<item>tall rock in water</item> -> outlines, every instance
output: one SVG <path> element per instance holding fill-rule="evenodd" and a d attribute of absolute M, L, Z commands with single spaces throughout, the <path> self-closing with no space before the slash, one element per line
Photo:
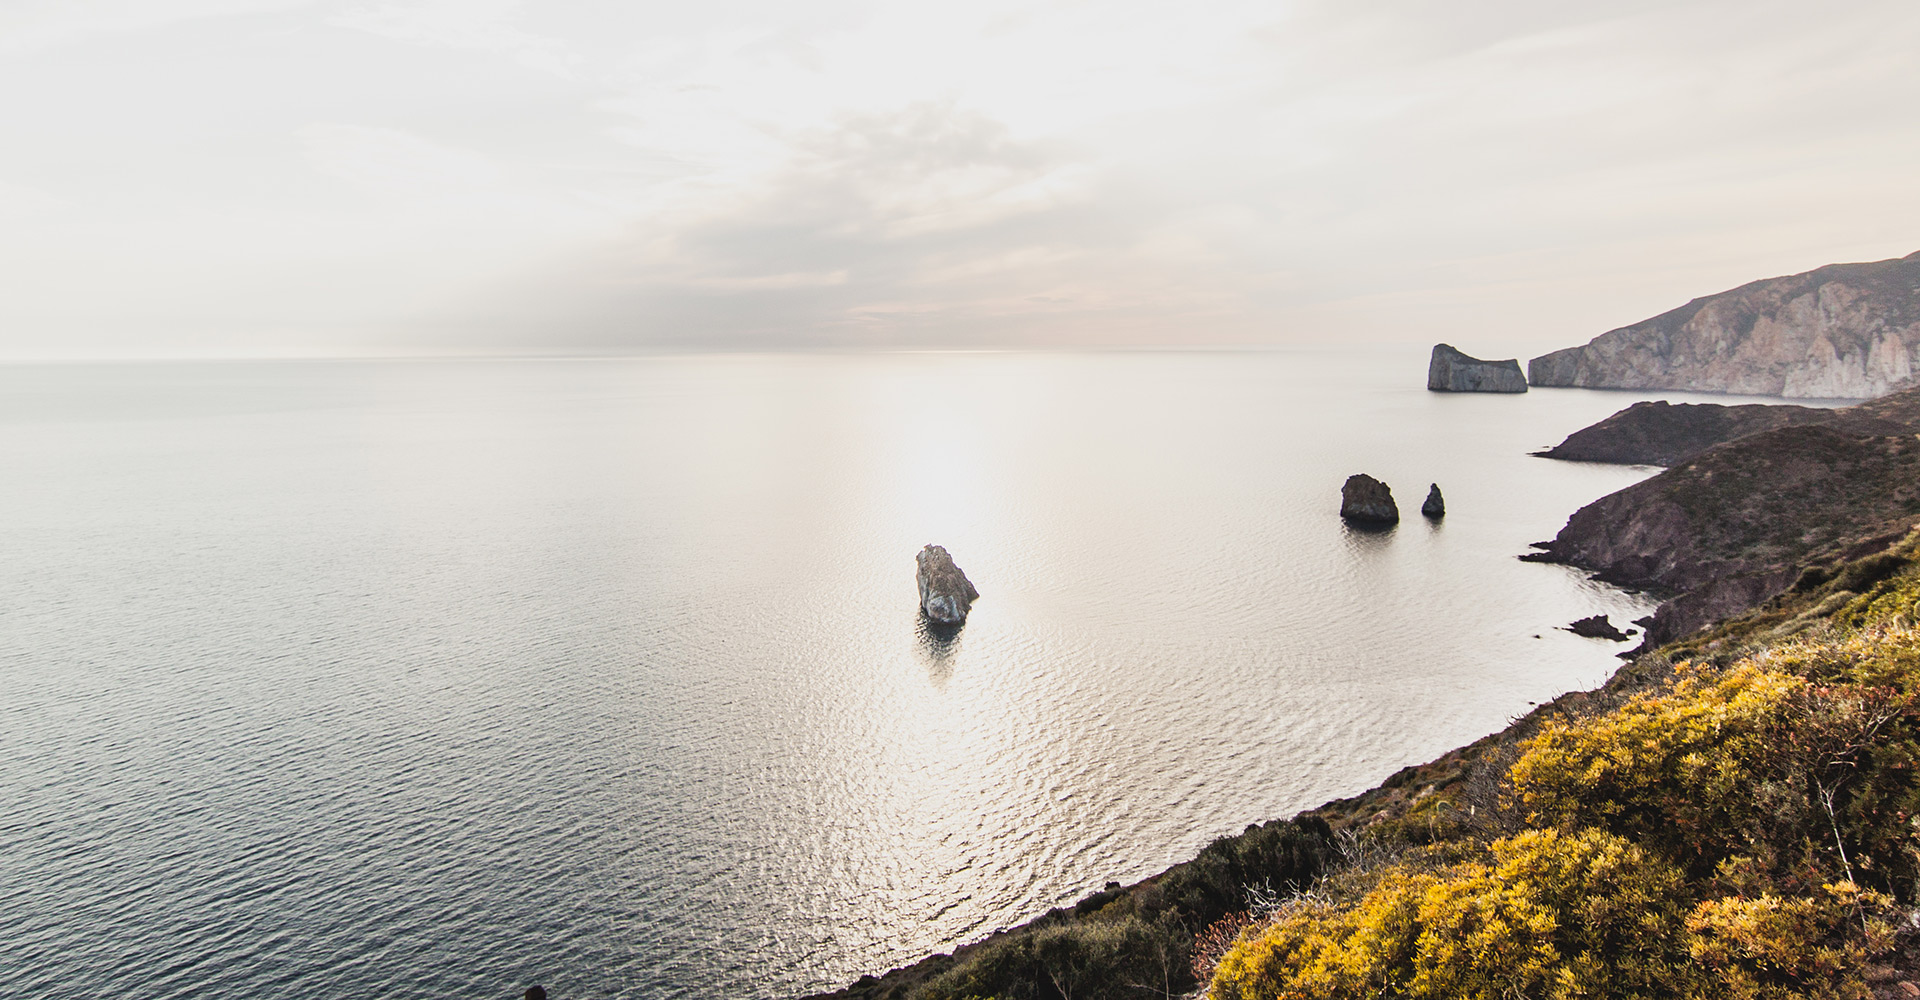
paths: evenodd
<path fill-rule="evenodd" d="M 1348 478 L 1343 485 L 1340 515 L 1343 519 L 1363 524 L 1384 525 L 1398 523 L 1399 513 L 1389 487 L 1384 483 L 1365 474 L 1356 474 Z"/>
<path fill-rule="evenodd" d="M 1527 378 L 1535 386 L 1690 390 L 1810 398 L 1872 398 L 1888 393 L 1913 379 L 1920 356 L 1920 251 L 1902 258 L 1868 263 L 1834 264 L 1801 274 L 1763 280 L 1703 298 L 1634 325 L 1607 332 L 1588 343 L 1531 359 Z"/>
<path fill-rule="evenodd" d="M 1446 344 L 1436 344 L 1431 353 L 1427 388 L 1432 391 L 1465 392 L 1524 393 L 1529 387 L 1516 359 L 1489 361 L 1473 358 Z"/>
<path fill-rule="evenodd" d="M 918 585 L 921 609 L 928 619 L 941 624 L 956 625 L 966 621 L 972 601 L 978 598 L 979 593 L 954 562 L 943 546 L 929 544 L 916 555 Z"/>
<path fill-rule="evenodd" d="M 1421 507 L 1421 513 L 1429 519 L 1437 520 L 1443 518 L 1445 514 L 1445 506 L 1443 496 L 1436 482 L 1430 485 L 1430 490 Z"/>

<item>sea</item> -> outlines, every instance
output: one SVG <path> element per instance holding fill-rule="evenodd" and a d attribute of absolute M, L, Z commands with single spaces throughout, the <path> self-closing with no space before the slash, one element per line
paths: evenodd
<path fill-rule="evenodd" d="M 538 982 L 555 998 L 792 998 L 917 960 L 1186 859 L 1212 839 L 1349 794 L 1501 727 L 1539 702 L 1605 681 L 1622 647 L 1560 629 L 1593 613 L 1626 625 L 1654 602 L 1518 556 L 1584 504 L 1658 470 L 1557 462 L 1528 455 L 1638 399 L 1687 395 L 1544 389 L 1512 396 L 1426 392 L 1424 348 L 1176 353 L 835 353 L 615 358 L 20 364 L 0 368 L 0 981 L 33 998 L 321 997 L 514 998 Z M 913 556 L 925 543 L 943 544 L 983 595 L 957 635 L 934 635 L 918 619 Z M 1336 516 L 1342 482 L 1359 472 L 1389 483 L 1405 518 L 1389 531 L 1355 531 Z M 1433 483 L 1445 493 L 1443 521 L 1416 513 Z"/>

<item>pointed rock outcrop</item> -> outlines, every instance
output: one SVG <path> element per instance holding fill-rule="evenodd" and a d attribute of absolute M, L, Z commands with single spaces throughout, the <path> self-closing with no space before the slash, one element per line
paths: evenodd
<path fill-rule="evenodd" d="M 921 610 L 931 622 L 952 625 L 964 623 L 970 610 L 970 605 L 980 594 L 955 563 L 944 547 L 929 544 L 916 556 L 918 584 Z"/>
<path fill-rule="evenodd" d="M 1438 520 L 1445 516 L 1445 506 L 1444 499 L 1437 483 L 1430 485 L 1430 490 L 1421 507 L 1421 513 L 1429 519 Z"/>

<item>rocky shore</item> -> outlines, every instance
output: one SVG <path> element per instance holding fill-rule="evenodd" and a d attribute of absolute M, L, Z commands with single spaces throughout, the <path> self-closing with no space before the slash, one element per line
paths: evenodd
<path fill-rule="evenodd" d="M 1627 663 L 1601 688 L 1561 695 L 1495 733 L 1425 763 L 1404 768 L 1366 792 L 1217 839 L 1193 859 L 1132 885 L 1109 884 L 1077 902 L 962 947 L 806 1000 L 963 1000 L 969 996 L 1047 999 L 1199 996 L 1228 951 L 1260 944 L 1249 935 L 1277 913 L 1333 913 L 1408 860 L 1419 873 L 1450 857 L 1473 856 L 1495 837 L 1509 837 L 1529 821 L 1512 799 L 1514 763 L 1571 733 L 1689 694 L 1674 667 L 1681 657 L 1695 657 L 1700 669 L 1737 671 L 1751 651 L 1850 623 L 1872 623 L 1876 608 L 1910 604 L 1920 592 L 1920 532 L 1873 553 L 1803 574 L 1798 584 L 1752 611 Z M 1836 908 L 1832 916 L 1801 912 L 1803 923 L 1755 927 L 1756 946 L 1796 957 L 1823 946 L 1827 964 L 1815 970 L 1789 969 L 1778 998 L 1850 995 L 1867 1000 L 1908 1000 L 1920 986 L 1920 931 L 1886 928 L 1876 953 L 1846 938 L 1867 912 Z M 1682 939 L 1681 965 L 1653 974 L 1663 989 L 1632 994 L 1687 999 L 1730 995 L 1717 987 L 1743 970 L 1687 962 Z M 1855 779 L 1920 795 L 1908 762 L 1914 735 L 1903 730 L 1879 737 L 1893 755 Z M 1903 812 L 1881 824 L 1876 813 L 1849 814 L 1847 837 L 1896 859 L 1909 833 Z M 1764 822 L 1837 871 L 1841 866 L 1833 850 L 1797 840 L 1825 830 L 1789 810 Z M 1653 829 L 1674 829 L 1687 850 L 1698 846 L 1688 799 L 1680 798 L 1680 815 L 1653 814 Z M 1664 736 L 1640 723 L 1638 759 L 1658 762 Z M 1662 890 L 1686 900 L 1724 890 L 1708 879 Z M 1632 954 L 1599 952 L 1607 968 L 1629 967 Z M 1674 940 L 1628 939 L 1619 944 L 1635 952 Z M 1893 897 L 1873 896 L 1874 920 L 1885 920 Z M 1665 979 L 1681 970 L 1707 980 L 1690 985 Z M 1612 902 L 1623 887 L 1609 881 L 1597 890 Z M 1913 657 L 1920 649 L 1900 646 L 1891 655 Z M 1911 860 L 1873 883 L 1907 872 Z M 1646 933 L 1681 936 L 1678 927 Z M 1438 997 L 1479 995 L 1439 990 Z"/>
<path fill-rule="evenodd" d="M 1920 389 L 1810 419 L 1807 414 L 1622 411 L 1589 453 L 1672 461 L 1666 472 L 1582 508 L 1535 559 L 1580 565 L 1606 580 L 1673 594 L 1651 621 L 1642 648 L 1603 688 L 1555 698 L 1498 733 L 1394 775 L 1372 790 L 1217 840 L 1196 858 L 1128 887 L 1115 884 L 1021 926 L 811 1000 L 963 1000 L 968 997 L 1091 998 L 1193 995 L 1211 979 L 1230 996 L 1289 996 L 1290 962 L 1314 948 L 1344 949 L 1342 935 L 1388 933 L 1357 923 L 1397 885 L 1442 885 L 1470 900 L 1485 872 L 1518 849 L 1560 851 L 1596 843 L 1651 864 L 1700 855 L 1652 897 L 1629 951 L 1594 950 L 1574 963 L 1603 979 L 1590 995 L 1609 995 L 1610 976 L 1658 984 L 1648 996 L 1720 997 L 1764 985 L 1768 996 L 1920 996 L 1920 938 L 1890 922 L 1912 904 L 1905 818 L 1920 806 L 1920 736 L 1898 711 L 1873 708 L 1900 684 L 1920 690 L 1920 676 L 1899 673 L 1920 651 L 1900 633 L 1920 592 Z M 1750 678 L 1774 644 L 1821 636 L 1808 680 L 1771 670 L 1782 690 L 1806 690 L 1805 724 L 1671 751 L 1676 761 L 1708 760 L 1715 774 L 1753 775 L 1712 793 L 1689 785 L 1685 767 L 1594 789 L 1585 777 L 1568 785 L 1571 813 L 1519 809 L 1515 783 L 1541 788 L 1548 749 L 1593 741 L 1603 761 L 1610 733 L 1631 732 L 1637 767 L 1665 767 L 1654 709 L 1672 703 L 1676 720 L 1722 709 L 1692 676 Z M 1840 728 L 1871 725 L 1886 758 L 1814 757 L 1815 770 L 1771 748 L 1831 738 Z M 1752 926 L 1752 944 L 1717 936 L 1722 913 L 1745 914 L 1746 892 L 1795 908 L 1795 922 Z M 1827 760 L 1843 761 L 1855 789 L 1821 809 L 1816 796 Z M 1668 453 L 1645 428 L 1676 420 L 1705 426 Z M 1377 952 L 1354 952 L 1368 975 L 1410 975 Z M 1527 905 L 1573 906 L 1557 920 L 1583 920 L 1584 890 Z M 1857 628 L 1882 629 L 1890 666 L 1874 666 L 1881 647 L 1847 637 Z M 1602 619 L 1567 627 L 1605 638 L 1626 637 Z M 1649 947 L 1671 953 L 1651 974 L 1632 971 Z M 1762 812 L 1743 784 L 1775 782 Z M 1596 890 L 1612 900 L 1624 889 L 1613 877 Z M 1599 795 L 1593 814 L 1578 812 L 1582 794 Z M 1693 675 L 1675 672 L 1680 657 L 1694 658 Z M 1418 920 L 1391 933 L 1426 935 Z M 1599 773 L 1569 757 L 1573 775 Z"/>
<path fill-rule="evenodd" d="M 1786 414 L 1743 416 L 1750 424 L 1777 418 L 1783 425 L 1706 447 L 1656 476 L 1580 508 L 1557 535 L 1525 559 L 1577 566 L 1612 584 L 1652 590 L 1670 596 L 1647 624 L 1646 649 L 1672 641 L 1713 621 L 1745 611 L 1789 588 L 1804 567 L 1860 557 L 1899 539 L 1920 516 L 1920 388 L 1835 411 L 1779 406 Z M 1639 404 L 1568 439 L 1597 438 L 1601 428 L 1643 425 L 1671 417 L 1679 407 L 1658 408 Z M 1722 429 L 1738 425 L 1722 415 L 1711 422 Z M 1638 459 L 1648 453 L 1624 449 Z"/>

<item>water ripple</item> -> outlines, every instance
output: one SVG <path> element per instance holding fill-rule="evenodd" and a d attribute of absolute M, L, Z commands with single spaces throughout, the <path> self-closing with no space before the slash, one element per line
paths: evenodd
<path fill-rule="evenodd" d="M 588 364 L 528 362 L 0 368 L 0 455 L 9 469 L 0 612 L 0 933 L 10 986 L 33 996 L 514 996 L 537 980 L 561 997 L 785 997 L 942 950 L 1188 856 L 1212 837 L 1362 788 L 1395 769 L 1496 728 L 1529 703 L 1603 677 L 1613 650 L 1550 628 L 1596 611 L 1632 617 L 1645 605 L 1562 571 L 1510 558 L 1579 505 L 1644 473 L 1539 462 L 1523 454 L 1630 401 L 1617 393 L 1439 399 L 1377 360 L 1273 353 L 1235 356 L 914 356 L 664 359 Z M 1431 480 L 1448 490 L 1449 519 L 1365 537 L 1344 531 L 1328 506 L 1345 475 L 1364 468 L 1415 498 Z M 930 637 L 913 616 L 912 552 L 943 542 L 986 593 L 964 631 Z"/>

